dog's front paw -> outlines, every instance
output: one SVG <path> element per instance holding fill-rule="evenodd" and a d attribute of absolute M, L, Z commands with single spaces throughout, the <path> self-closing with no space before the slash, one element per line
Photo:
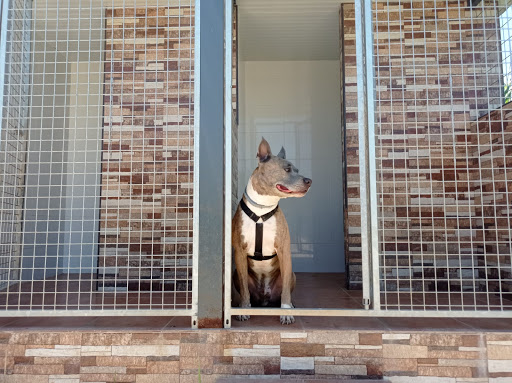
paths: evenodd
<path fill-rule="evenodd" d="M 284 325 L 293 324 L 295 321 L 293 316 L 280 316 L 280 321 L 282 325 Z"/>
<path fill-rule="evenodd" d="M 239 321 L 246 321 L 250 319 L 250 315 L 237 315 L 236 318 Z M 239 308 L 250 308 L 251 306 L 251 304 L 249 303 L 247 304 L 240 304 Z"/>
<path fill-rule="evenodd" d="M 280 317 L 280 321 L 282 325 L 284 325 L 291 324 L 295 322 L 294 317 L 290 315 L 283 315 L 281 316 Z M 293 305 L 291 304 L 283 304 L 282 303 L 281 308 L 293 308 Z"/>

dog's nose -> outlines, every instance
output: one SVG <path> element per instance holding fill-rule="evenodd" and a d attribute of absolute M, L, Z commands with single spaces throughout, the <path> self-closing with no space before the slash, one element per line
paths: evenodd
<path fill-rule="evenodd" d="M 307 186 L 311 186 L 312 182 L 312 180 L 308 178 L 304 178 L 304 182 Z"/>

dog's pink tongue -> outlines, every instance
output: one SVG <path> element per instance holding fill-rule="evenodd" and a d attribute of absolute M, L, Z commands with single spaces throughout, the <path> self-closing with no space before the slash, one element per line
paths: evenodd
<path fill-rule="evenodd" d="M 280 192 L 290 193 L 291 191 L 289 189 L 282 185 L 278 184 L 276 186 L 278 190 L 282 191 Z"/>

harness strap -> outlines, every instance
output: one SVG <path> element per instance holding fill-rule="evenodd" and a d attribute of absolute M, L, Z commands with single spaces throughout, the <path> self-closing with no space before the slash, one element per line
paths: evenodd
<path fill-rule="evenodd" d="M 272 259 L 277 256 L 277 253 L 274 254 L 270 256 L 264 256 L 261 254 L 256 254 L 253 256 L 248 255 L 248 259 L 249 258 L 256 261 L 261 261 L 268 260 Z"/>
<path fill-rule="evenodd" d="M 263 233 L 263 223 L 256 223 L 255 242 L 255 255 L 259 254 L 263 255 L 262 251 Z"/>
<path fill-rule="evenodd" d="M 256 215 L 247 205 L 243 199 L 241 199 L 240 204 L 242 209 L 246 215 L 250 218 L 256 223 L 258 222 L 260 218 L 261 218 L 263 222 L 264 222 L 273 216 L 276 212 L 278 208 L 278 206 L 277 206 L 271 211 L 261 216 Z"/>
<path fill-rule="evenodd" d="M 268 260 L 273 258 L 277 255 L 276 253 L 270 256 L 264 256 L 262 252 L 263 232 L 263 223 L 267 220 L 273 216 L 279 207 L 277 206 L 271 211 L 261 216 L 256 215 L 247 205 L 243 199 L 240 200 L 240 205 L 245 214 L 250 218 L 256 223 L 255 240 L 255 251 L 253 256 L 248 256 L 248 258 L 258 261 Z M 262 223 L 258 222 L 260 219 L 264 222 Z"/>

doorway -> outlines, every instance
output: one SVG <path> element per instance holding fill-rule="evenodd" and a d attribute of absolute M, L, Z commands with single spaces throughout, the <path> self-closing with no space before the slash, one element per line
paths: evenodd
<path fill-rule="evenodd" d="M 287 219 L 290 231 L 293 268 L 297 275 L 297 289 L 293 296 L 297 306 L 308 307 L 338 307 L 355 308 L 360 307 L 359 291 L 351 295 L 345 288 L 345 270 L 344 189 L 345 181 L 343 144 L 344 140 L 342 76 L 343 72 L 340 57 L 340 2 L 330 0 L 306 1 L 291 5 L 285 1 L 266 1 L 237 0 L 238 65 L 237 70 L 238 101 L 238 190 L 241 195 L 253 170 L 257 166 L 256 151 L 262 136 L 269 142 L 275 155 L 283 145 L 288 158 L 298 168 L 300 173 L 313 179 L 313 186 L 303 199 L 281 200 L 280 205 Z M 311 289 L 338 294 L 344 289 L 343 303 L 338 300 L 332 305 L 332 297 L 325 301 L 311 300 Z"/>

